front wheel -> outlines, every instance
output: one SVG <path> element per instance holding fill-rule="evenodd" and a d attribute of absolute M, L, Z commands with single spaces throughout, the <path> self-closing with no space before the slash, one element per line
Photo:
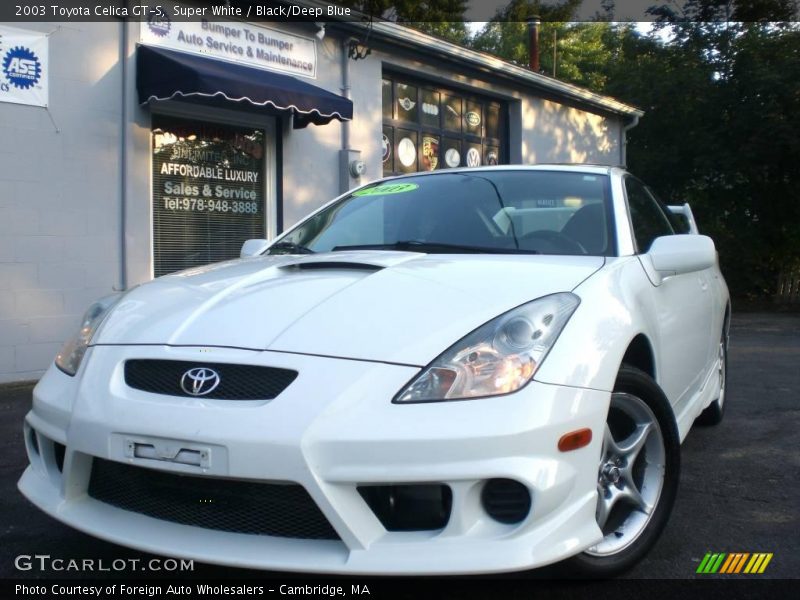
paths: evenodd
<path fill-rule="evenodd" d="M 671 407 L 658 385 L 645 372 L 624 365 L 620 370 L 611 398 L 598 470 L 596 519 L 604 537 L 593 546 L 569 560 L 567 564 L 576 575 L 588 577 L 613 577 L 631 568 L 652 548 L 669 518 L 677 491 L 680 465 L 680 440 Z"/>

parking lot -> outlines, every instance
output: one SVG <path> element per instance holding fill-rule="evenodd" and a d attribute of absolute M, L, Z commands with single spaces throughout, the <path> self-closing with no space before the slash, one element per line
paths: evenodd
<path fill-rule="evenodd" d="M 707 576 L 694 575 L 699 563 L 707 552 L 768 552 L 774 555 L 762 578 L 796 578 L 800 570 L 800 435 L 800 314 L 753 313 L 734 315 L 729 356 L 728 405 L 725 420 L 716 428 L 694 428 L 684 444 L 680 487 L 674 511 L 663 536 L 651 554 L 629 574 L 629 578 L 682 579 Z M 14 568 L 17 555 L 49 554 L 53 557 L 106 559 L 148 557 L 140 553 L 97 540 L 71 529 L 44 515 L 27 502 L 15 488 L 26 463 L 22 438 L 22 420 L 30 405 L 31 385 L 0 387 L 0 574 L 4 578 L 86 577 L 87 574 L 33 570 L 23 572 Z M 264 576 L 262 573 L 197 564 L 191 578 Z M 91 576 L 147 577 L 137 572 L 95 573 Z M 548 570 L 523 576 L 547 576 Z"/>

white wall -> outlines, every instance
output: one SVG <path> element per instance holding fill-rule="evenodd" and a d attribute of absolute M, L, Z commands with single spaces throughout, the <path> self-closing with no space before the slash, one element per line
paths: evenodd
<path fill-rule="evenodd" d="M 515 108 L 519 113 L 519 125 L 521 133 L 521 162 L 525 164 L 548 162 L 590 163 L 616 165 L 620 163 L 621 150 L 620 141 L 621 124 L 618 119 L 611 119 L 592 113 L 567 106 L 548 100 L 533 97 L 523 99 Z"/>
<path fill-rule="evenodd" d="M 324 126 L 309 125 L 303 129 L 285 128 L 283 138 L 283 192 L 284 226 L 288 227 L 322 204 L 339 195 L 339 150 L 341 146 L 341 123 L 335 120 Z M 307 82 L 337 94 L 341 94 L 341 43 L 330 34 L 317 47 L 317 78 Z"/>
<path fill-rule="evenodd" d="M 51 361 L 92 299 L 111 293 L 118 273 L 119 149 L 121 81 L 119 63 L 119 23 L 38 23 L 19 26 L 24 29 L 49 32 L 50 104 L 48 109 L 4 103 L 0 105 L 0 382 L 38 377 Z"/>

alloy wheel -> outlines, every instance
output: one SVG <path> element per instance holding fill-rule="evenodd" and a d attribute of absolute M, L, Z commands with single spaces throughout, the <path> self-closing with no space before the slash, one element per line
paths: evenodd
<path fill-rule="evenodd" d="M 652 410 L 642 399 L 629 393 L 615 392 L 612 396 L 604 436 L 597 481 L 598 501 L 596 515 L 597 522 L 604 536 L 600 542 L 586 550 L 587 555 L 600 557 L 614 555 L 631 545 L 645 530 L 656 508 L 664 486 L 666 457 L 664 438 L 659 422 Z"/>

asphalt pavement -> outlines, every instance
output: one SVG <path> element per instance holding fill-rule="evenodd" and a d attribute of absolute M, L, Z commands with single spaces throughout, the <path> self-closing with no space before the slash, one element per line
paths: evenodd
<path fill-rule="evenodd" d="M 682 447 L 682 468 L 677 501 L 666 529 L 651 554 L 626 576 L 632 579 L 736 578 L 732 576 L 696 575 L 695 571 L 706 553 L 761 552 L 774 554 L 762 578 L 800 578 L 800 386 L 800 314 L 770 313 L 734 314 L 729 354 L 728 404 L 724 422 L 717 427 L 694 427 Z M 14 567 L 16 556 L 42 554 L 60 558 L 147 559 L 151 556 L 98 540 L 73 530 L 40 512 L 24 499 L 15 486 L 27 462 L 22 437 L 22 419 L 31 406 L 31 384 L 0 386 L 0 578 L 86 577 L 86 573 L 31 569 L 23 572 Z M 265 573 L 195 563 L 194 571 L 182 577 L 205 578 L 232 578 L 265 577 Z M 120 573 L 94 573 L 92 577 L 126 576 L 134 580 L 160 574 Z M 548 570 L 510 576 L 511 578 L 548 576 Z"/>

